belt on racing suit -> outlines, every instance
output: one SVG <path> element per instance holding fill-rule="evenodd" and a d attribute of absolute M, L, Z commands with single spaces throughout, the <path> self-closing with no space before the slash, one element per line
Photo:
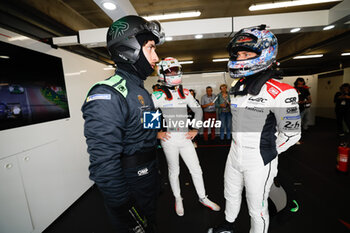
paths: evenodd
<path fill-rule="evenodd" d="M 141 151 L 136 152 L 132 155 L 123 155 L 121 160 L 123 168 L 133 168 L 146 163 L 149 162 L 154 161 L 156 158 L 156 148 L 148 148 Z"/>

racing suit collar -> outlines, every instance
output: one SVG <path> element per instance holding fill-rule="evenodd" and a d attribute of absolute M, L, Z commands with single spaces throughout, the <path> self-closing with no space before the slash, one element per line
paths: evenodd
<path fill-rule="evenodd" d="M 117 69 L 115 74 L 116 74 L 122 77 L 123 78 L 127 79 L 131 81 L 137 85 L 141 87 L 144 87 L 144 81 L 137 76 L 136 74 L 132 73 L 130 73 L 124 70 L 119 68 L 120 69 Z"/>
<path fill-rule="evenodd" d="M 259 94 L 262 87 L 268 80 L 272 78 L 281 79 L 280 74 L 281 76 L 281 73 L 274 70 L 268 69 L 268 70 L 249 76 L 238 81 L 235 86 L 233 86 L 230 90 L 230 94 L 232 94 L 236 96 L 239 95 L 245 95 L 249 94 L 253 95 L 257 95 Z M 240 87 L 244 84 L 244 88 L 242 91 Z"/>

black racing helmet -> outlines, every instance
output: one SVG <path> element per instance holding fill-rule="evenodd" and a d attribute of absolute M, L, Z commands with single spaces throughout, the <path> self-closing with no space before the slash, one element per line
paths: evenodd
<path fill-rule="evenodd" d="M 140 51 L 142 47 L 137 40 L 136 36 L 144 34 L 149 34 L 153 37 L 156 44 L 159 45 L 164 43 L 165 37 L 164 32 L 162 32 L 161 26 L 159 22 L 155 21 L 148 21 L 143 18 L 139 16 L 134 15 L 130 15 L 121 18 L 114 22 L 109 28 L 107 34 L 107 48 L 113 60 L 117 63 L 119 62 L 124 63 L 134 64 L 138 60 Z"/>

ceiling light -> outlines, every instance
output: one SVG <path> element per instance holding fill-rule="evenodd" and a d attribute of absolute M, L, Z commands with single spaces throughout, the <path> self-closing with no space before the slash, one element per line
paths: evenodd
<path fill-rule="evenodd" d="M 199 11 L 188 11 L 190 12 L 186 12 L 170 13 L 157 15 L 143 16 L 142 17 L 147 20 L 160 20 L 175 19 L 182 18 L 197 17 L 201 15 L 201 12 Z"/>
<path fill-rule="evenodd" d="M 301 28 L 293 28 L 295 29 L 291 29 L 290 32 L 293 33 L 297 32 L 301 30 Z"/>
<path fill-rule="evenodd" d="M 104 2 L 102 5 L 105 9 L 110 10 L 115 10 L 117 7 L 114 3 L 110 2 Z"/>
<path fill-rule="evenodd" d="M 283 8 L 288 7 L 298 6 L 305 5 L 322 3 L 331 2 L 338 2 L 342 0 L 295 0 L 293 1 L 285 1 L 268 3 L 256 4 L 251 5 L 249 8 L 250 11 L 264 10 L 269 9 Z"/>
<path fill-rule="evenodd" d="M 7 59 L 11 58 L 10 57 L 5 55 L 0 55 L 0 58 Z"/>
<path fill-rule="evenodd" d="M 193 64 L 193 61 L 179 61 L 179 64 Z"/>
<path fill-rule="evenodd" d="M 314 55 L 305 55 L 293 57 L 293 59 L 301 59 L 314 58 L 318 58 L 323 57 L 323 54 L 316 54 Z"/>
<path fill-rule="evenodd" d="M 222 62 L 229 61 L 229 58 L 221 58 L 219 59 L 214 59 L 211 61 L 216 62 Z"/>
<path fill-rule="evenodd" d="M 74 76 L 79 75 L 83 73 L 87 72 L 87 70 L 82 70 L 78 72 L 66 73 L 65 72 L 65 76 Z"/>
<path fill-rule="evenodd" d="M 323 30 L 329 30 L 334 28 L 336 26 L 332 25 L 330 25 L 325 27 L 324 26 Z"/>
<path fill-rule="evenodd" d="M 347 53 L 342 53 L 341 56 L 350 56 L 350 52 L 345 52 Z"/>
<path fill-rule="evenodd" d="M 199 39 L 203 38 L 203 35 L 202 34 L 197 34 L 199 35 L 195 35 L 196 40 L 197 39 Z"/>
<path fill-rule="evenodd" d="M 70 73 L 65 73 L 65 76 L 76 76 L 82 74 L 79 72 L 74 72 Z"/>
<path fill-rule="evenodd" d="M 173 39 L 173 37 L 166 37 L 165 40 L 168 41 L 172 41 Z"/>
<path fill-rule="evenodd" d="M 20 40 L 18 41 L 28 40 L 29 38 L 25 36 L 15 36 L 13 37 L 8 39 L 8 41 L 15 41 Z"/>

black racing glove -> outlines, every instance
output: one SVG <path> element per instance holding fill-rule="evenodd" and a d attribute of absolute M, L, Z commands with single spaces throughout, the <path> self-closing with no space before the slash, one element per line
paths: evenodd
<path fill-rule="evenodd" d="M 148 226 L 147 220 L 144 216 L 140 209 L 136 206 L 136 202 L 134 200 L 130 199 L 127 202 L 122 205 L 118 207 L 117 214 L 119 218 L 123 221 L 128 224 L 130 233 L 153 233 L 153 230 L 150 229 L 152 228 Z"/>

